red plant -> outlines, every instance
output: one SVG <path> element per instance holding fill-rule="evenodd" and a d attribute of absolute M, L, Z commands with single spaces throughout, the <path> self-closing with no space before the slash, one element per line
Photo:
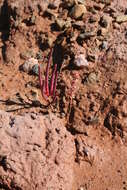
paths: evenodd
<path fill-rule="evenodd" d="M 52 56 L 52 52 L 53 50 L 51 49 L 47 65 L 46 69 L 45 78 L 46 79 L 42 80 L 41 71 L 40 64 L 38 68 L 39 76 L 39 82 L 42 96 L 45 100 L 49 102 L 49 99 L 47 98 L 51 97 L 53 102 L 56 100 L 56 91 L 57 79 L 58 73 L 57 68 L 57 64 L 55 64 L 53 69 L 51 78 L 50 83 L 49 85 L 49 71 L 51 64 Z"/>

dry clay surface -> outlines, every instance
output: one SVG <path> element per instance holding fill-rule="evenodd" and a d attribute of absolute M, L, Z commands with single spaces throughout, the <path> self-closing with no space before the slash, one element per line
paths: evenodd
<path fill-rule="evenodd" d="M 75 150 L 72 136 L 67 132 L 60 120 L 53 115 L 52 114 L 45 117 L 41 116 L 32 115 L 18 116 L 14 116 L 1 111 L 0 114 L 0 186 L 6 189 L 15 189 L 30 190 L 35 189 L 39 190 L 44 189 L 71 189 L 72 187 L 74 176 L 73 170 L 74 158 L 74 154 Z"/>

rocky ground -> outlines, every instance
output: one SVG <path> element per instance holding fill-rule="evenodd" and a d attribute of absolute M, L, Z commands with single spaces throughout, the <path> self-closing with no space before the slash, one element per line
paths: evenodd
<path fill-rule="evenodd" d="M 0 3 L 0 110 L 0 189 L 15 190 L 95 190 L 127 190 L 127 98 L 127 0 L 120 0 L 56 0 L 2 0 Z M 51 48 L 53 52 L 51 56 L 52 64 L 48 74 L 50 79 L 53 68 L 57 65 L 57 72 L 58 76 L 56 90 L 56 99 L 52 103 L 52 94 L 47 100 L 41 95 L 38 66 L 39 64 L 43 80 L 44 78 Z"/>

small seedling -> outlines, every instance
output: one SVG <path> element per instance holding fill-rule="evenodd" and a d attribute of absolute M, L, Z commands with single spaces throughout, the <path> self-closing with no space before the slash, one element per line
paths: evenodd
<path fill-rule="evenodd" d="M 49 80 L 49 72 L 51 64 L 52 59 L 52 55 L 53 49 L 51 49 L 47 65 L 46 69 L 45 78 L 43 81 L 42 78 L 40 64 L 38 69 L 39 73 L 39 82 L 42 96 L 48 103 L 54 102 L 56 99 L 56 93 L 57 77 L 58 77 L 57 64 L 54 65 L 52 73 L 51 80 Z M 51 102 L 48 100 L 51 99 L 53 100 Z"/>

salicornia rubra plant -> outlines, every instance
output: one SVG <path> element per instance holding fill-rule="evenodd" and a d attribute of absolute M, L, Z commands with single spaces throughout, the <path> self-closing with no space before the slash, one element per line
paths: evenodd
<path fill-rule="evenodd" d="M 56 100 L 56 91 L 57 79 L 58 73 L 57 68 L 57 64 L 54 65 L 52 73 L 51 80 L 49 80 L 49 72 L 51 64 L 52 59 L 52 55 L 53 49 L 51 49 L 47 65 L 46 69 L 45 78 L 46 79 L 42 80 L 41 71 L 40 64 L 38 69 L 39 75 L 39 80 L 41 92 L 42 96 L 45 100 L 49 102 L 49 98 L 50 96 L 53 102 Z"/>

